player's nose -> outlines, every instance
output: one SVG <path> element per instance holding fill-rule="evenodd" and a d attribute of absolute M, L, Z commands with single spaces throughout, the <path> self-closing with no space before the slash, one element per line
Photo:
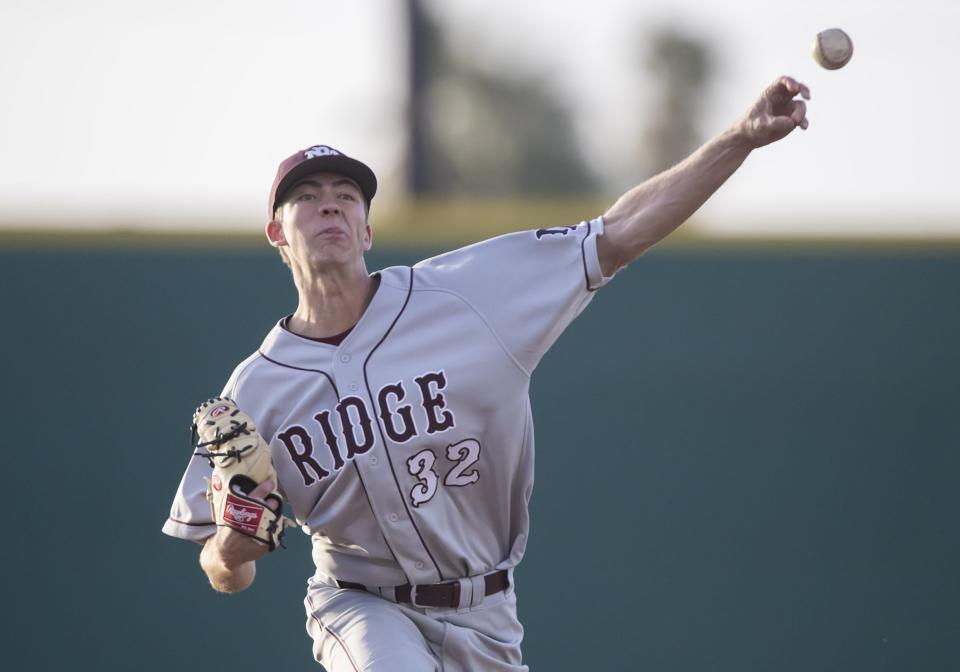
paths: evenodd
<path fill-rule="evenodd" d="M 336 202 L 332 201 L 328 201 L 321 204 L 321 213 L 324 215 L 335 215 L 340 214 L 341 210 L 339 206 Z"/>

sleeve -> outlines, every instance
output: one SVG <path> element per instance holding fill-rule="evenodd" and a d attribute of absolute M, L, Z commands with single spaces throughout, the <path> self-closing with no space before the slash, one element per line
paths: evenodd
<path fill-rule="evenodd" d="M 197 542 L 201 542 L 216 533 L 216 525 L 213 519 L 211 506 L 206 498 L 207 480 L 211 477 L 212 469 L 208 461 L 194 456 L 191 448 L 189 460 L 171 506 L 170 513 L 162 528 L 163 533 L 175 537 Z M 252 357 L 239 366 L 233 373 L 219 396 L 226 396 L 235 399 L 239 380 L 248 367 Z"/>
<path fill-rule="evenodd" d="M 603 219 L 599 218 L 574 226 L 539 229 L 505 235 L 423 261 L 415 266 L 418 288 L 422 285 L 455 293 L 480 313 L 510 353 L 529 375 L 542 357 L 563 331 L 587 306 L 597 290 L 612 278 L 603 276 L 597 252 L 597 237 L 603 235 Z"/>

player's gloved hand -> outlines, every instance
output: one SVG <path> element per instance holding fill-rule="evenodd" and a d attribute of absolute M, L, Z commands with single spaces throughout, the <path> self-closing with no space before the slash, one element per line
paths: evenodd
<path fill-rule="evenodd" d="M 285 529 L 296 524 L 281 514 L 283 500 L 280 492 L 276 489 L 277 473 L 272 462 L 270 447 L 257 431 L 252 418 L 240 409 L 232 399 L 219 397 L 204 402 L 195 411 L 191 430 L 196 449 L 195 455 L 207 459 L 212 469 L 208 483 L 207 494 L 213 520 L 218 526 L 248 537 L 271 551 L 282 544 Z M 217 533 L 230 548 L 243 548 L 228 535 L 224 537 L 219 529 Z"/>
<path fill-rule="evenodd" d="M 269 546 L 258 541 L 227 526 L 219 526 L 214 540 L 220 560 L 227 569 L 234 569 L 247 562 L 258 560 L 270 552 Z M 261 483 L 248 495 L 254 499 L 264 500 L 271 509 L 276 512 L 280 510 L 280 504 L 274 500 L 264 498 L 274 491 L 275 485 L 271 480 Z"/>
<path fill-rule="evenodd" d="M 737 125 L 737 130 L 752 147 L 760 147 L 782 139 L 796 128 L 806 129 L 809 123 L 806 117 L 806 100 L 810 100 L 810 91 L 807 86 L 790 77 L 782 76 L 768 87 Z M 803 100 L 794 100 L 799 95 Z"/>

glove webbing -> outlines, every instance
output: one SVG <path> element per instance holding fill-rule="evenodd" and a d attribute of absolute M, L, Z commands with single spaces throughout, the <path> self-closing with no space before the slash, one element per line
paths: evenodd
<path fill-rule="evenodd" d="M 251 434 L 246 422 L 238 423 L 233 429 L 221 434 L 218 429 L 216 437 L 206 442 L 198 442 L 198 434 L 196 425 L 192 426 L 191 442 L 197 448 L 201 448 L 212 445 L 219 446 L 239 436 Z M 213 458 L 235 458 L 239 463 L 242 459 L 243 454 L 255 448 L 255 443 L 241 448 L 231 448 L 225 451 L 213 453 L 209 452 L 195 451 L 193 455 L 207 458 L 211 467 L 214 467 Z"/>

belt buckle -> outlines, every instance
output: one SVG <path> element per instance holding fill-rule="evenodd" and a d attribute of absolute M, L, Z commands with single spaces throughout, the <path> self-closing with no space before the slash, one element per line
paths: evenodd
<path fill-rule="evenodd" d="M 410 601 L 412 605 L 422 609 L 431 608 L 455 608 L 459 599 L 460 592 L 458 583 L 446 582 L 448 583 L 430 584 L 424 584 L 424 587 L 434 587 L 449 586 L 452 591 L 454 591 L 453 604 L 439 604 L 435 602 L 431 604 L 421 604 L 417 602 L 418 584 L 411 584 L 410 595 Z"/>
<path fill-rule="evenodd" d="M 417 594 L 418 584 L 411 584 L 410 595 L 410 599 L 412 606 L 422 608 L 426 608 L 426 606 L 417 604 Z"/>

